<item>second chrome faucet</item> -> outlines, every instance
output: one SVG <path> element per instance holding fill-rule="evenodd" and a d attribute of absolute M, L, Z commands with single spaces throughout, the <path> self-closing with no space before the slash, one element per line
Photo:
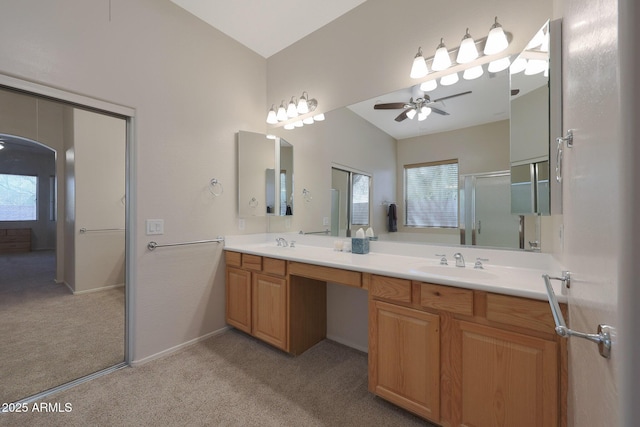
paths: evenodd
<path fill-rule="evenodd" d="M 455 264 L 456 262 L 456 267 L 465 267 L 465 263 L 463 255 L 459 252 L 458 252 L 454 254 Z"/>

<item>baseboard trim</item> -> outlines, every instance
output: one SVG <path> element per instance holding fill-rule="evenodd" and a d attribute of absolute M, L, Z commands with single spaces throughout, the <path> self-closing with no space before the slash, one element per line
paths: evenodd
<path fill-rule="evenodd" d="M 154 360 L 162 358 L 190 346 L 202 341 L 221 334 L 225 332 L 230 329 L 229 325 L 222 328 L 186 342 L 141 359 L 132 361 L 129 366 L 136 367 L 145 364 Z"/>
<path fill-rule="evenodd" d="M 72 291 L 74 295 L 78 295 L 92 293 L 97 292 L 114 289 L 124 287 L 124 283 L 120 284 L 112 285 L 102 287 L 85 290 L 77 291 Z M 69 285 L 67 283 L 67 286 L 71 289 Z"/>
<path fill-rule="evenodd" d="M 334 336 L 329 334 L 325 337 L 328 339 L 334 341 L 338 343 L 357 350 L 366 353 L 368 353 L 368 348 L 354 343 L 343 338 L 338 336 Z"/>

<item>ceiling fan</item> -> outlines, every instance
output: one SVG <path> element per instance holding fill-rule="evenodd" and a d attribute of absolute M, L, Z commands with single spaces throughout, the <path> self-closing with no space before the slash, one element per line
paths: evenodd
<path fill-rule="evenodd" d="M 373 109 L 404 109 L 404 111 L 395 118 L 395 121 L 400 122 L 408 118 L 412 118 L 415 114 L 420 112 L 423 107 L 430 108 L 431 112 L 443 115 L 449 115 L 449 113 L 441 109 L 434 107 L 435 104 L 441 101 L 472 93 L 472 90 L 459 93 L 436 99 L 432 101 L 428 95 L 423 93 L 421 94 L 417 94 L 415 100 L 412 96 L 408 102 L 396 102 L 375 104 Z"/>

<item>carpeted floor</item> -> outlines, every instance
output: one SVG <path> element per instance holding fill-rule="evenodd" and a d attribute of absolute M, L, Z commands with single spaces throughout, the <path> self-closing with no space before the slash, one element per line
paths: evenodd
<path fill-rule="evenodd" d="M 124 287 L 74 296 L 65 285 L 55 283 L 55 254 L 49 250 L 25 253 L 4 254 L 0 256 L 0 402 L 12 402 L 116 364 L 124 360 Z"/>
<path fill-rule="evenodd" d="M 60 408 L 70 405 L 71 412 L 42 413 L 34 411 L 31 404 L 27 413 L 0 414 L 0 425 L 24 426 L 270 426 L 430 426 L 426 422 L 372 395 L 367 389 L 367 355 L 326 339 L 298 357 L 292 357 L 233 329 L 222 334 L 188 347 L 176 353 L 135 368 L 126 368 L 51 396 L 44 402 Z"/>

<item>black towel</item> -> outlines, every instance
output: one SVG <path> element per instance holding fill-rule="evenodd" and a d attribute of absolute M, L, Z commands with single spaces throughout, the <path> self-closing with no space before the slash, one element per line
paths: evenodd
<path fill-rule="evenodd" d="M 397 222 L 396 205 L 392 203 L 390 205 L 389 203 L 388 218 L 388 231 L 391 232 L 397 232 Z"/>

